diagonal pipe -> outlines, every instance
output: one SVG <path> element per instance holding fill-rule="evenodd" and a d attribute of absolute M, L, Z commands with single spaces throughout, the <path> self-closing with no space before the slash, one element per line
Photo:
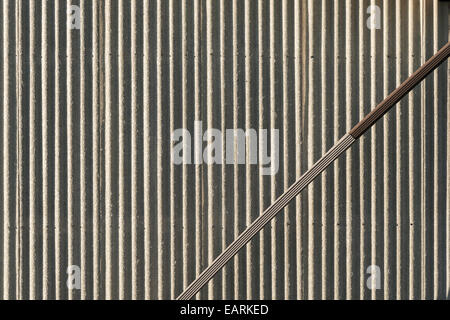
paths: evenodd
<path fill-rule="evenodd" d="M 323 171 L 337 158 L 344 152 L 388 111 L 428 75 L 448 58 L 450 54 L 450 41 L 445 46 L 440 49 L 436 54 L 427 61 L 379 104 L 363 119 L 345 135 L 324 155 L 306 172 L 293 184 L 273 203 L 214 260 L 177 298 L 177 300 L 186 300 L 190 299 L 232 258 L 269 222 L 295 197 L 304 189 Z"/>

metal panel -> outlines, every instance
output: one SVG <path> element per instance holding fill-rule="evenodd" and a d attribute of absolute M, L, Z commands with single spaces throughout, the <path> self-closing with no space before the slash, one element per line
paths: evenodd
<path fill-rule="evenodd" d="M 149 0 L 49 1 L 3 0 L 0 17 L 0 104 L 2 108 L 0 174 L 0 254 L 1 296 L 5 299 L 174 299 L 239 233 L 387 94 L 449 40 L 449 3 L 432 0 L 409 1 L 329 0 L 214 0 Z M 450 96 L 449 66 L 446 62 L 356 143 L 247 245 L 200 293 L 198 298 L 237 299 L 444 299 L 450 296 L 450 158 L 448 137 Z M 262 175 L 262 165 L 247 164 L 174 164 L 171 160 L 171 132 L 183 127 L 193 134 L 195 121 L 202 121 L 202 132 L 208 129 L 279 129 L 279 171 L 274 175 Z M 80 266 L 81 289 L 67 289 L 68 266 Z M 367 288 L 370 265 L 380 266 L 381 289 Z M 380 7 L 380 29 L 367 27 L 369 5 Z M 80 7 L 80 29 L 70 29 L 71 5 Z"/>

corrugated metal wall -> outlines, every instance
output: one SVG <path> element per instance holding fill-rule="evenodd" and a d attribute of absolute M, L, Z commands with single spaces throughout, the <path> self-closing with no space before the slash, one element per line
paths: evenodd
<path fill-rule="evenodd" d="M 175 298 L 202 269 L 305 170 L 405 78 L 449 40 L 449 4 L 431 0 L 370 1 L 366 0 L 260 0 L 234 0 L 54 1 L 3 0 L 0 8 L 1 94 L 0 221 L 0 297 L 7 299 Z M 450 211 L 449 68 L 447 62 L 430 76 L 291 204 L 201 291 L 199 298 L 300 299 L 395 299 L 448 298 L 450 294 Z M 175 165 L 170 161 L 171 131 L 183 127 L 193 132 L 195 120 L 203 120 L 203 129 L 260 128 L 280 130 L 280 166 L 277 175 L 263 176 L 258 165 Z M 71 265 L 81 266 L 81 290 L 68 290 L 66 269 Z M 381 30 L 367 28 L 367 7 L 373 3 L 381 8 Z M 379 265 L 381 272 L 381 290 L 367 289 L 368 266 Z M 67 10 L 71 4 L 80 6 L 81 30 L 69 29 Z"/>

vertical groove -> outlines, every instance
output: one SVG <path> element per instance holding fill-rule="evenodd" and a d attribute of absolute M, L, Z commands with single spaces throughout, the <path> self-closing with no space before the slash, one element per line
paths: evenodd
<path fill-rule="evenodd" d="M 334 281 L 333 286 L 333 299 L 342 299 L 345 294 L 346 275 L 343 262 L 345 259 L 345 249 L 343 239 L 345 236 L 345 225 L 343 217 L 343 213 L 345 209 L 345 163 L 343 158 L 337 160 L 334 166 L 334 198 L 333 239 L 334 244 L 333 253 L 333 277 Z M 345 8 L 342 3 L 334 1 L 333 4 L 334 16 L 334 30 L 333 48 L 335 60 L 333 73 L 334 77 L 333 104 L 334 104 L 333 123 L 334 130 L 333 137 L 335 141 L 345 132 L 345 93 L 344 82 L 345 78 L 341 76 L 345 73 L 343 61 L 345 61 L 345 41 L 344 31 L 341 27 L 340 22 L 345 19 Z"/>
<path fill-rule="evenodd" d="M 384 200 L 383 185 L 383 178 L 384 174 L 382 170 L 383 166 L 382 158 L 383 138 L 382 130 L 383 126 L 379 123 L 371 132 L 371 191 L 372 195 L 376 195 L 371 198 L 371 265 L 379 268 L 383 271 L 382 286 L 379 291 L 376 286 L 372 286 L 372 299 L 381 299 L 385 290 L 384 286 L 385 282 L 383 282 L 386 275 L 383 263 L 383 251 L 384 247 L 383 240 L 383 219 L 384 213 L 382 209 Z M 371 76 L 371 99 L 370 104 L 373 106 L 382 99 L 383 79 L 382 63 L 383 59 L 383 47 L 382 36 L 384 31 L 375 29 L 371 29 L 371 74 L 375 76 Z M 377 5 L 382 9 L 381 1 L 372 1 L 371 4 Z M 381 28 L 387 23 L 382 19 Z M 380 13 L 383 14 L 383 8 Z"/>
<path fill-rule="evenodd" d="M 92 222 L 92 218 L 94 215 L 93 201 L 94 197 L 92 196 L 94 179 L 90 180 L 94 171 L 92 167 L 93 159 L 93 141 L 96 137 L 93 131 L 93 123 L 94 119 L 92 103 L 93 99 L 92 89 L 94 89 L 90 80 L 90 78 L 86 75 L 93 71 L 93 59 L 87 55 L 87 52 L 94 51 L 92 44 L 93 35 L 90 31 L 93 25 L 92 16 L 92 9 L 85 0 L 81 0 L 80 5 L 81 14 L 80 21 L 81 25 L 80 34 L 80 109 L 79 120 L 80 126 L 79 131 L 80 169 L 79 171 L 80 177 L 80 244 L 78 247 L 80 251 L 81 287 L 81 299 L 93 299 L 93 279 L 92 275 L 93 271 L 93 256 L 90 245 L 93 241 L 92 235 L 93 231 Z"/>
<path fill-rule="evenodd" d="M 203 179 L 202 181 L 203 172 L 201 164 L 201 159 L 198 159 L 196 155 L 194 155 L 195 175 L 195 247 L 196 248 L 195 255 L 195 275 L 198 276 L 203 269 L 204 259 L 203 239 L 202 234 L 203 222 L 202 218 L 203 204 L 202 191 L 203 193 Z M 194 0 L 194 81 L 195 88 L 194 91 L 194 103 L 195 107 L 194 112 L 194 120 L 199 122 L 202 118 L 201 102 L 202 89 L 201 76 L 200 71 L 202 63 L 201 55 L 202 29 L 202 21 L 201 0 Z M 198 294 L 197 298 L 204 298 L 204 291 Z M 199 147 L 194 137 L 194 150 Z M 197 134 L 194 127 L 194 135 L 198 135 Z M 201 126 L 200 130 L 204 130 Z"/>
<path fill-rule="evenodd" d="M 371 264 L 371 223 L 370 212 L 371 192 L 370 188 L 360 188 L 360 213 L 361 217 L 360 250 L 360 299 L 370 299 L 370 293 L 366 284 L 367 273 L 367 269 Z M 359 32 L 359 71 L 360 75 L 359 79 L 360 101 L 358 118 L 361 119 L 371 110 L 371 94 L 369 77 L 370 73 L 371 50 L 370 43 L 370 32 Z M 370 161 L 371 151 L 370 138 L 371 132 L 359 139 L 360 149 L 360 185 L 370 185 L 370 171 L 371 165 Z M 367 12 L 370 2 L 369 0 L 360 2 L 359 15 L 359 29 L 367 28 L 366 22 Z"/>
<path fill-rule="evenodd" d="M 233 127 L 233 109 L 231 108 L 233 101 L 233 66 L 232 41 L 233 33 L 229 31 L 232 26 L 232 2 L 225 0 L 220 0 L 220 78 L 221 88 L 220 92 L 221 118 L 221 123 L 222 137 L 225 137 L 227 128 Z M 231 230 L 233 229 L 233 187 L 233 176 L 234 168 L 228 165 L 222 165 L 221 186 L 222 190 L 221 213 L 222 214 L 221 221 L 222 226 L 221 239 L 221 250 L 225 249 L 233 239 Z M 230 264 L 225 266 L 222 272 L 222 299 L 230 299 L 233 295 L 233 266 Z M 226 164 L 226 144 L 222 144 L 222 162 Z M 189 284 L 188 282 L 185 287 Z"/>
<path fill-rule="evenodd" d="M 52 246 L 52 222 L 50 214 L 51 212 L 51 196 L 52 192 L 51 185 L 51 172 L 53 168 L 51 168 L 50 153 L 53 149 L 50 140 L 52 133 L 51 127 L 53 122 L 51 118 L 51 96 L 52 96 L 50 79 L 51 75 L 50 70 L 52 67 L 50 56 L 52 51 L 48 44 L 51 38 L 50 23 L 50 7 L 48 1 L 42 1 L 41 12 L 42 12 L 41 61 L 42 71 L 41 75 L 42 109 L 42 179 L 42 210 L 43 216 L 42 229 L 42 284 L 42 299 L 51 299 L 53 290 L 52 286 L 53 282 L 51 276 L 51 263 L 54 250 Z"/>
<path fill-rule="evenodd" d="M 132 23 L 131 34 L 131 63 L 132 67 L 131 74 L 131 136 L 131 213 L 131 285 L 131 298 L 135 300 L 143 298 L 145 285 L 141 280 L 144 276 L 144 266 L 145 262 L 141 258 L 145 244 L 143 234 L 145 221 L 143 211 L 144 210 L 143 203 L 143 180 L 141 176 L 143 169 L 143 159 L 144 155 L 142 146 L 143 140 L 143 124 L 142 117 L 143 111 L 142 96 L 142 86 L 143 74 L 142 70 L 144 53 L 142 51 L 142 42 L 138 30 L 142 30 L 143 22 L 140 12 L 143 8 L 142 3 L 133 2 L 131 6 L 131 19 Z"/>
<path fill-rule="evenodd" d="M 1 192 L 3 229 L 2 232 L 2 253 L 3 257 L 2 262 L 2 291 L 3 299 L 15 299 L 17 290 L 16 285 L 14 280 L 17 275 L 15 266 L 15 251 L 16 203 L 15 199 L 16 189 L 16 148 L 15 144 L 16 138 L 16 113 L 17 107 L 15 86 L 15 70 L 16 66 L 15 55 L 15 39 L 14 35 L 15 31 L 14 25 L 15 9 L 13 1 L 4 1 L 2 4 L 2 20 L 3 24 L 2 29 L 2 85 L 2 107 L 3 111 L 2 124 L 2 183 Z"/>
<path fill-rule="evenodd" d="M 144 33 L 143 37 L 144 47 L 143 87 L 143 105 L 143 141 L 144 163 L 143 171 L 144 187 L 144 194 L 146 195 L 150 194 L 151 188 L 150 159 L 151 139 L 150 114 L 154 107 L 151 102 L 150 89 L 150 70 L 151 46 L 150 39 L 151 41 L 150 10 L 151 9 L 150 0 L 145 0 L 143 5 L 144 17 Z M 151 231 L 150 214 L 151 216 L 151 204 L 149 196 L 145 196 L 144 200 L 144 273 L 145 299 L 150 299 L 152 294 L 150 289 L 153 284 L 151 277 L 151 266 L 152 262 L 150 241 Z"/>
<path fill-rule="evenodd" d="M 395 282 L 395 268 L 391 267 L 394 265 L 392 256 L 395 249 L 394 220 L 395 207 L 393 203 L 393 196 L 395 192 L 392 188 L 395 184 L 395 158 L 394 154 L 395 150 L 392 139 L 395 135 L 395 128 L 396 124 L 393 117 L 394 113 L 389 113 L 384 116 L 383 123 L 383 156 L 382 160 L 383 166 L 383 214 L 383 259 L 384 263 L 383 268 L 384 272 L 383 283 L 384 299 L 392 299 L 394 296 L 392 290 L 392 286 Z M 395 73 L 395 56 L 394 45 L 397 40 L 395 36 L 394 21 L 395 7 L 385 5 L 383 8 L 383 22 L 382 26 L 383 30 L 383 50 L 382 54 L 383 76 L 383 81 L 382 96 L 388 95 L 391 91 L 395 89 L 395 83 L 389 75 Z"/>
<path fill-rule="evenodd" d="M 93 292 L 93 299 L 99 300 L 102 296 L 101 289 L 102 283 L 101 274 L 102 270 L 101 265 L 102 256 L 101 249 L 101 244 L 102 240 L 101 235 L 101 201 L 100 197 L 101 179 L 100 161 L 101 139 L 101 119 L 100 115 L 101 111 L 100 83 L 101 75 L 100 59 L 101 33 L 100 2 L 92 3 L 93 17 L 93 57 L 92 108 L 92 168 L 93 172 L 92 179 L 93 200 L 92 211 L 93 215 L 92 220 L 92 224 L 93 230 L 92 237 L 93 266 L 92 270 Z"/>
<path fill-rule="evenodd" d="M 420 157 L 409 157 L 408 166 L 408 177 L 409 185 L 408 189 L 409 199 L 409 261 L 409 299 L 420 299 L 419 291 L 421 286 L 420 281 L 420 214 L 421 210 L 420 205 L 421 197 L 417 196 L 420 192 L 421 185 L 420 182 Z M 409 9 L 408 18 L 408 55 L 411 59 L 408 59 L 408 75 L 421 64 L 421 47 L 420 24 L 415 23 L 420 17 L 420 7 L 418 3 L 408 2 Z M 420 137 L 421 131 L 416 129 L 421 127 L 420 117 L 415 116 L 420 113 L 420 104 L 421 94 L 420 87 L 409 94 L 408 105 L 408 139 L 409 143 L 408 154 L 420 154 L 421 150 Z"/>
<path fill-rule="evenodd" d="M 66 172 L 65 166 L 66 158 L 64 139 L 64 127 L 65 123 L 64 119 L 66 111 L 65 92 L 65 49 L 65 28 L 66 9 L 63 2 L 57 2 L 55 5 L 55 50 L 56 54 L 55 71 L 55 159 L 55 206 L 54 210 L 55 218 L 55 252 L 57 253 L 55 259 L 55 265 L 56 299 L 67 299 L 66 277 L 67 259 L 65 255 L 67 251 L 66 246 L 67 241 L 66 236 L 67 234 L 63 219 L 66 215 L 67 211 L 66 202 L 64 195 L 66 189 L 64 184 Z"/>
<path fill-rule="evenodd" d="M 117 119 L 118 114 L 117 95 L 118 91 L 117 84 L 118 79 L 117 72 L 117 29 L 118 9 L 117 4 L 110 0 L 106 0 L 105 3 L 105 112 L 105 268 L 105 299 L 118 299 L 117 291 L 119 282 L 118 262 L 118 235 L 116 227 L 117 226 L 119 209 L 117 195 L 117 186 L 116 182 L 119 163 L 117 158 L 118 126 Z"/>
<path fill-rule="evenodd" d="M 29 13 L 34 13 L 30 15 L 30 83 L 29 118 L 29 150 L 28 152 L 30 160 L 29 175 L 29 228 L 29 247 L 30 275 L 29 273 L 30 292 L 29 299 L 39 299 L 38 292 L 39 285 L 38 282 L 38 268 L 39 264 L 38 259 L 39 255 L 37 254 L 39 241 L 37 229 L 38 229 L 38 195 L 37 190 L 39 183 L 38 172 L 37 168 L 38 164 L 37 154 L 38 150 L 37 146 L 38 134 L 37 103 L 37 98 L 36 77 L 38 73 L 35 53 L 37 48 L 37 25 L 35 13 L 36 11 L 36 2 L 30 2 Z"/>
<path fill-rule="evenodd" d="M 245 128 L 245 58 L 245 26 L 244 19 L 246 18 L 244 14 L 245 10 L 245 1 L 233 0 L 233 6 L 233 79 L 234 84 L 233 91 L 233 124 L 232 128 L 236 130 L 241 128 Z M 239 178 L 244 175 L 243 166 L 238 164 L 238 159 L 240 155 L 236 150 L 237 141 L 233 141 L 234 145 L 234 171 L 233 180 L 235 193 L 233 206 L 234 214 L 234 225 L 233 227 L 234 239 L 245 229 L 246 215 L 242 213 L 245 207 L 245 183 L 241 182 Z M 245 288 L 247 287 L 246 278 L 246 251 L 242 250 L 234 259 L 234 299 L 243 299 L 247 293 Z"/>

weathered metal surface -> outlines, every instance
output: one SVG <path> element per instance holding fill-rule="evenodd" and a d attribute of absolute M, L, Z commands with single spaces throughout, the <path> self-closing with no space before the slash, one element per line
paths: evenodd
<path fill-rule="evenodd" d="M 42 299 L 175 298 L 241 231 L 383 98 L 449 40 L 449 3 L 432 0 L 409 1 L 327 0 L 233 0 L 53 1 L 2 0 L 0 22 L 0 104 L 2 108 L 0 174 L 0 276 L 0 297 Z M 200 292 L 200 298 L 299 299 L 447 299 L 450 291 L 450 160 L 448 136 L 449 67 L 446 62 L 347 151 L 269 225 Z M 204 129 L 279 129 L 279 169 L 275 175 L 262 175 L 259 164 L 172 164 L 170 134 L 179 127 L 194 132 L 194 120 L 202 121 Z M 81 289 L 67 289 L 67 267 L 73 265 L 81 267 Z M 381 289 L 369 289 L 367 268 L 372 265 L 380 266 Z M 80 29 L 70 29 L 67 10 L 71 4 L 80 7 Z M 368 28 L 367 20 L 376 13 L 366 11 L 371 4 L 380 7 L 380 29 Z"/>

